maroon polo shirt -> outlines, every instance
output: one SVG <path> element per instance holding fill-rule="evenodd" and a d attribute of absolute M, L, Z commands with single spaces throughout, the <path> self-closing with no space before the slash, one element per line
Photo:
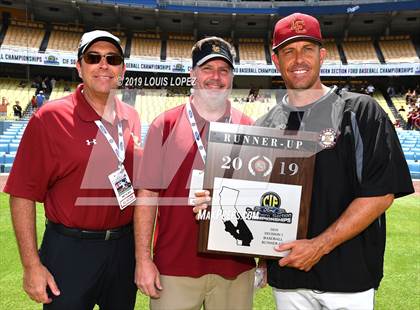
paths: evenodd
<path fill-rule="evenodd" d="M 93 121 L 102 119 L 101 118 L 88 103 L 81 92 L 83 85 L 81 84 L 74 93 L 60 99 L 49 102 L 33 115 L 28 124 L 23 136 L 11 171 L 6 184 L 4 191 L 14 196 L 44 203 L 46 217 L 51 221 L 70 227 L 95 230 L 100 230 L 114 228 L 130 223 L 133 216 L 133 206 L 128 207 L 121 211 L 119 207 L 109 180 L 108 175 L 117 169 L 118 160 L 110 145 Z M 118 122 L 122 121 L 125 149 L 125 158 L 124 165 L 132 181 L 140 156 L 139 138 L 140 134 L 140 122 L 138 114 L 135 109 L 116 99 L 116 118 L 113 123 L 102 120 L 102 122 L 114 139 L 118 142 L 118 133 L 117 126 Z"/>
<path fill-rule="evenodd" d="M 186 116 L 185 104 L 163 113 L 154 120 L 149 129 L 140 170 L 140 187 L 159 192 L 160 199 L 158 221 L 157 236 L 154 251 L 154 262 L 162 275 L 199 277 L 206 274 L 217 274 L 227 278 L 234 278 L 239 274 L 254 267 L 255 263 L 254 258 L 238 257 L 226 255 L 202 254 L 198 253 L 198 223 L 195 219 L 191 206 L 187 205 L 187 199 L 189 192 L 191 173 L 193 169 L 204 170 L 204 165 L 193 136 L 190 124 Z M 232 110 L 232 123 L 252 124 L 253 120 L 234 109 L 229 105 L 224 116 L 219 120 L 223 122 L 229 120 L 229 115 Z M 194 116 L 205 147 L 206 145 L 209 123 L 201 117 L 193 108 Z M 170 204 L 171 198 L 175 202 L 186 203 L 182 205 Z"/>

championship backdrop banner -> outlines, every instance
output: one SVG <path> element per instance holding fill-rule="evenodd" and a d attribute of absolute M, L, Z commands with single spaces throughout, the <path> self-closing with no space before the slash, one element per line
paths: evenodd
<path fill-rule="evenodd" d="M 268 128 L 222 123 L 211 123 L 210 128 L 204 177 L 204 188 L 210 191 L 212 198 L 211 204 L 207 210 L 197 213 L 200 221 L 199 251 L 204 252 L 267 257 L 279 257 L 285 254 L 274 251 L 274 247 L 281 243 L 306 237 L 311 197 L 315 155 L 321 149 L 319 133 L 287 131 L 276 128 Z"/>
<path fill-rule="evenodd" d="M 348 65 L 325 63 L 321 69 L 321 76 L 335 76 L 339 77 L 346 76 L 407 76 L 420 75 L 420 61 L 413 63 L 372 64 L 369 63 L 353 64 Z M 77 59 L 76 52 L 72 53 L 68 53 L 59 51 L 48 51 L 44 53 L 39 53 L 36 49 L 12 48 L 2 47 L 0 50 L 0 63 L 9 63 L 52 66 L 63 67 L 75 67 Z M 128 71 L 168 73 L 181 73 L 186 74 L 190 72 L 191 68 L 191 59 L 161 61 L 157 59 L 135 58 L 130 58 L 125 60 Z M 270 76 L 279 75 L 274 66 L 260 63 L 235 64 L 235 75 L 254 76 Z"/>

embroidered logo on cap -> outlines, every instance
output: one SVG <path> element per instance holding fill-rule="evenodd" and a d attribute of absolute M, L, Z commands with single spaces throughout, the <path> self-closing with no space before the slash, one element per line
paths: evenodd
<path fill-rule="evenodd" d="M 212 51 L 216 53 L 220 53 L 220 46 L 213 44 L 212 47 Z"/>
<path fill-rule="evenodd" d="M 307 32 L 304 21 L 300 19 L 294 19 L 291 23 L 291 25 L 290 30 L 294 31 L 297 34 L 302 34 Z"/>

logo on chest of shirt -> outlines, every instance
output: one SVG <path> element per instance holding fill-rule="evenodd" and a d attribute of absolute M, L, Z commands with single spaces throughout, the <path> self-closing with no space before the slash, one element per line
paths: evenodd
<path fill-rule="evenodd" d="M 91 139 L 93 140 L 86 140 L 86 144 L 87 146 L 96 145 L 97 144 L 97 140 L 95 139 Z"/>
<path fill-rule="evenodd" d="M 322 148 L 327 149 L 333 148 L 335 146 L 337 139 L 337 133 L 334 129 L 330 128 L 325 128 L 327 129 L 322 130 L 319 135 L 319 142 Z"/>

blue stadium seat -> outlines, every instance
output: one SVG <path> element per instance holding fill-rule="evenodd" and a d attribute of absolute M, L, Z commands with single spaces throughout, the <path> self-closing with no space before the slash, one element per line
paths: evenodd
<path fill-rule="evenodd" d="M 4 164 L 4 170 L 3 168 L 4 173 L 9 173 L 11 169 L 12 165 L 13 164 L 7 163 L 9 164 Z"/>
<path fill-rule="evenodd" d="M 5 154 L 4 159 L 4 163 L 7 164 L 12 164 L 15 158 L 15 154 Z"/>
<path fill-rule="evenodd" d="M 402 147 L 410 148 L 410 149 L 415 147 L 415 144 L 411 144 L 406 143 L 402 144 Z"/>
<path fill-rule="evenodd" d="M 404 155 L 407 161 L 410 160 L 415 160 L 415 156 L 414 152 L 410 151 L 406 152 L 404 152 Z"/>
<path fill-rule="evenodd" d="M 16 152 L 19 146 L 19 143 L 10 143 L 9 146 L 9 153 L 12 152 Z"/>
<path fill-rule="evenodd" d="M 7 144 L 11 142 L 12 140 L 8 138 L 0 138 L 0 144 Z"/>
<path fill-rule="evenodd" d="M 414 179 L 420 179 L 420 162 L 418 161 L 407 161 L 411 176 Z"/>
<path fill-rule="evenodd" d="M 4 164 L 4 159 L 5 161 L 4 155 L 5 157 L 5 152 L 0 152 L 0 164 Z"/>
<path fill-rule="evenodd" d="M 19 144 L 21 140 L 21 139 L 13 139 L 8 143 Z"/>
<path fill-rule="evenodd" d="M 0 143 L 0 152 L 5 152 L 5 153 L 9 152 L 9 149 L 8 144 L 6 144 L 2 143 L 1 145 Z"/>
<path fill-rule="evenodd" d="M 2 134 L 5 136 L 14 137 L 17 135 L 17 132 L 13 131 L 6 131 Z"/>

